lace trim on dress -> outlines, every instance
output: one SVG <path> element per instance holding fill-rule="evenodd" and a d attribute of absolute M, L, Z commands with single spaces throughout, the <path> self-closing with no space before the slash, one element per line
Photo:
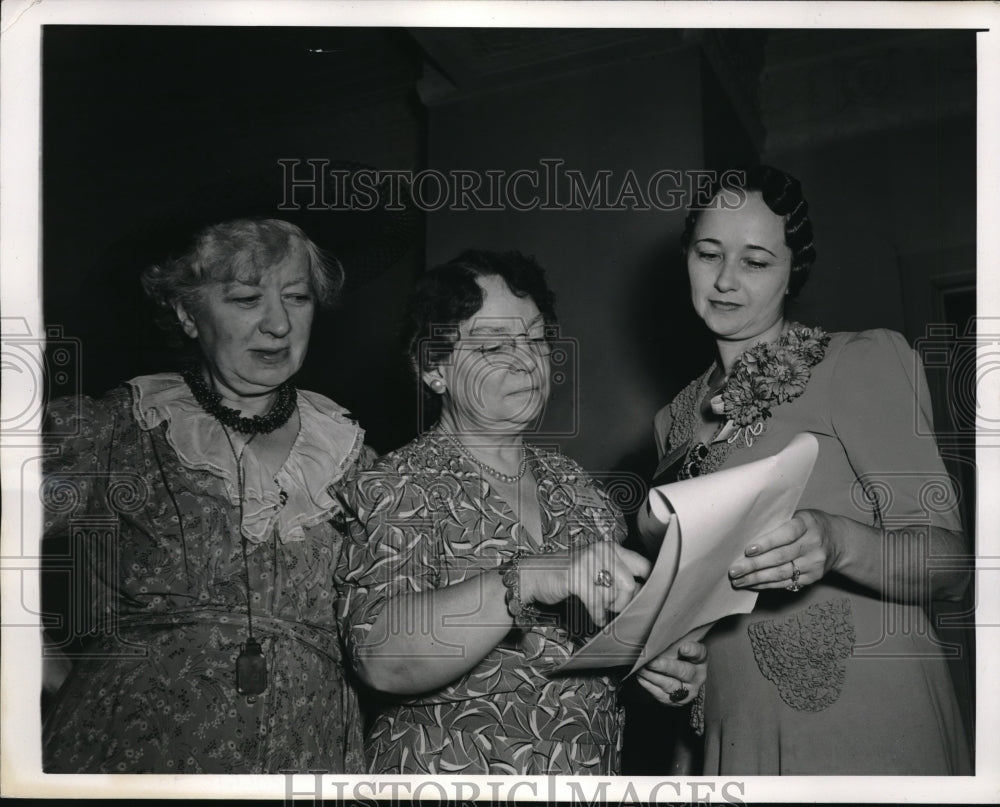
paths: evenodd
<path fill-rule="evenodd" d="M 698 737 L 703 737 L 705 728 L 705 688 L 703 684 L 697 695 L 690 705 L 689 725 Z"/>
<path fill-rule="evenodd" d="M 747 630 L 760 672 L 777 687 L 781 699 L 792 708 L 802 711 L 821 711 L 833 704 L 842 692 L 846 676 L 844 660 L 850 656 L 855 642 L 855 631 L 850 599 L 844 598 L 815 604 L 782 620 L 767 620 L 751 623 Z"/>
<path fill-rule="evenodd" d="M 689 455 L 696 444 L 694 439 L 698 422 L 697 416 L 701 403 L 708 391 L 708 380 L 715 367 L 714 362 L 702 376 L 691 383 L 676 396 L 670 404 L 671 426 L 667 443 L 672 450 L 684 447 Z M 703 459 L 698 462 L 701 476 L 718 470 L 726 461 L 732 452 L 743 445 L 740 441 L 728 442 L 721 434 L 706 446 L 707 452 Z"/>
<path fill-rule="evenodd" d="M 811 377 L 811 368 L 824 359 L 829 337 L 821 328 L 809 328 L 789 322 L 777 344 L 759 343 L 744 351 L 734 364 L 720 392 L 711 399 L 713 413 L 725 419 L 708 445 L 693 440 L 699 424 L 700 405 L 708 393 L 708 380 L 718 363 L 714 363 L 701 377 L 683 390 L 671 403 L 672 427 L 667 440 L 678 456 L 685 445 L 684 461 L 676 475 L 679 480 L 710 473 L 723 465 L 737 443 L 749 447 L 765 430 L 772 409 L 798 397 L 803 393 Z M 671 456 L 671 465 L 680 458 Z"/>
<path fill-rule="evenodd" d="M 282 543 L 304 540 L 304 530 L 330 519 L 341 507 L 329 488 L 340 480 L 357 459 L 363 447 L 364 430 L 346 416 L 346 410 L 321 395 L 299 390 L 298 397 L 300 428 L 287 458 L 273 478 L 250 451 L 244 457 L 245 476 L 243 533 L 252 543 L 262 543 L 275 528 Z M 181 463 L 193 470 L 208 471 L 222 480 L 229 500 L 235 507 L 239 502 L 235 461 L 220 423 L 201 409 L 180 374 L 165 373 L 135 378 L 128 382 L 133 391 L 133 414 L 141 428 L 148 431 L 166 422 L 166 437 Z"/>

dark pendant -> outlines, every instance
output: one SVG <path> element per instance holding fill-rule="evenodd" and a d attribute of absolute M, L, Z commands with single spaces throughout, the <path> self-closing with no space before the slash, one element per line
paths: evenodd
<path fill-rule="evenodd" d="M 267 669 L 261 646 L 256 639 L 249 638 L 245 644 L 241 646 L 241 651 L 236 661 L 236 687 L 239 694 L 249 696 L 253 696 L 263 693 L 267 688 Z"/>

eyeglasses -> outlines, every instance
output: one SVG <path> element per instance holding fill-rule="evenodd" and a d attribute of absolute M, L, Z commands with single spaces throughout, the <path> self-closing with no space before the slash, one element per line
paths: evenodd
<path fill-rule="evenodd" d="M 552 352 L 552 346 L 549 340 L 545 337 L 513 336 L 490 336 L 488 337 L 464 337 L 455 346 L 460 349 L 474 350 L 480 353 L 488 361 L 504 361 L 514 356 L 520 351 L 522 355 L 526 353 L 541 358 L 548 357 Z"/>

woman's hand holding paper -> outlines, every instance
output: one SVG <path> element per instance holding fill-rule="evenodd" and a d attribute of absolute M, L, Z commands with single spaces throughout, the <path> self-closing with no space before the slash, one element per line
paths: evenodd
<path fill-rule="evenodd" d="M 595 624 L 602 628 L 609 620 L 609 614 L 616 614 L 625 608 L 639 590 L 642 581 L 648 577 L 652 565 L 645 557 L 612 541 L 602 540 L 566 552 L 524 556 L 520 562 L 521 590 L 525 601 L 552 604 L 560 602 L 574 595 L 583 603 Z"/>
<path fill-rule="evenodd" d="M 638 682 L 659 702 L 668 706 L 683 706 L 693 701 L 705 681 L 707 673 L 707 649 L 702 643 L 689 640 L 685 640 L 669 648 L 651 661 L 637 673 Z"/>
<path fill-rule="evenodd" d="M 841 553 L 836 538 L 836 516 L 817 510 L 799 510 L 788 522 L 754 541 L 745 551 L 746 557 L 735 563 L 730 569 L 730 578 L 734 587 L 758 590 L 786 588 L 793 591 L 816 582 L 836 568 Z"/>

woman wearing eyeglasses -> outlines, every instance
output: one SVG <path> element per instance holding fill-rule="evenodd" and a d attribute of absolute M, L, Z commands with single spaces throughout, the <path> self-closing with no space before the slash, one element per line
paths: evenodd
<path fill-rule="evenodd" d="M 338 573 L 339 611 L 354 668 L 363 682 L 383 695 L 383 707 L 367 734 L 366 753 L 371 772 L 381 774 L 617 774 L 622 723 L 617 677 L 606 672 L 548 676 L 589 633 L 627 605 L 650 568 L 645 558 L 620 546 L 626 532 L 620 511 L 579 465 L 558 453 L 530 446 L 522 437 L 543 412 L 551 387 L 547 327 L 555 324 L 553 297 L 536 262 L 518 253 L 469 252 L 423 275 L 410 303 L 410 356 L 429 405 L 441 411 L 436 425 L 411 443 L 381 459 L 347 495 L 355 519 Z M 704 648 L 698 643 L 687 643 L 653 661 L 638 678 L 664 704 L 688 703 L 704 679 Z"/>

